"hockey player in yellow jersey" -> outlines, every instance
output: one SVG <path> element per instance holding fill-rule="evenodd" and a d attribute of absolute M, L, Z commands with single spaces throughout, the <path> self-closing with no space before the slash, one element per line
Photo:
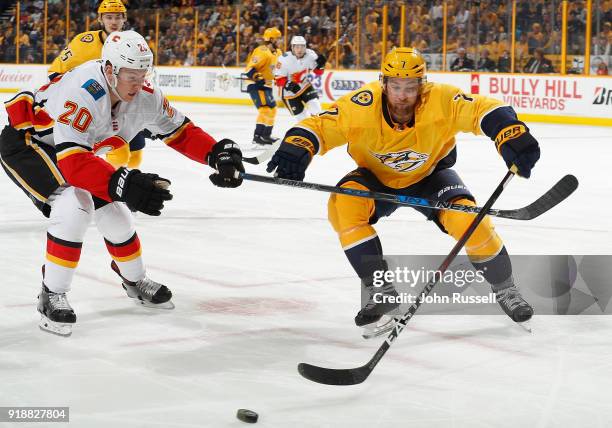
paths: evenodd
<path fill-rule="evenodd" d="M 127 11 L 121 0 L 103 0 L 98 7 L 98 21 L 103 29 L 84 32 L 79 34 L 62 50 L 60 54 L 52 63 L 49 69 L 49 77 L 51 81 L 58 76 L 88 61 L 100 59 L 103 45 L 106 38 L 112 31 L 121 31 L 127 19 Z M 145 130 L 128 143 L 108 152 L 106 156 L 107 161 L 117 168 L 121 166 L 127 166 L 131 168 L 138 168 L 142 161 L 142 151 L 145 146 Z"/>
<path fill-rule="evenodd" d="M 276 104 L 272 90 L 274 79 L 273 70 L 276 65 L 278 56 L 283 53 L 278 47 L 283 34 L 276 27 L 266 28 L 263 35 L 264 43 L 259 46 L 250 54 L 246 70 L 246 75 L 255 83 L 248 85 L 247 90 L 254 104 L 258 111 L 258 115 L 253 140 L 253 144 L 264 145 L 273 144 L 276 139 L 271 136 L 276 114 Z"/>
<path fill-rule="evenodd" d="M 454 86 L 426 82 L 426 65 L 420 53 L 413 48 L 395 48 L 384 57 L 381 69 L 380 82 L 375 81 L 341 98 L 328 110 L 300 122 L 286 133 L 282 143 L 268 165 L 268 172 L 276 171 L 278 177 L 302 181 L 312 157 L 348 143 L 348 152 L 359 167 L 341 179 L 338 185 L 342 187 L 408 195 L 475 206 L 475 199 L 452 167 L 456 160 L 455 135 L 460 132 L 487 135 L 492 141 L 508 167 L 516 165 L 519 175 L 527 178 L 540 155 L 539 145 L 525 124 L 518 120 L 514 110 L 495 99 L 478 95 L 466 94 Z M 382 315 L 397 308 L 397 304 L 375 302 L 374 293 L 397 296 L 393 283 L 386 283 L 380 288 L 373 288 L 373 272 L 386 269 L 381 242 L 373 226 L 382 217 L 390 215 L 399 206 L 388 202 L 335 194 L 329 198 L 328 216 L 349 261 L 371 297 L 354 319 L 357 325 L 370 327 L 381 319 Z M 501 307 L 515 322 L 524 322 L 531 318 L 534 309 L 522 298 L 513 280 L 510 258 L 502 241 L 487 216 L 467 242 L 465 248 L 472 263 L 492 286 Z M 453 211 L 417 209 L 444 232 L 458 240 L 468 226 L 474 215 Z"/>

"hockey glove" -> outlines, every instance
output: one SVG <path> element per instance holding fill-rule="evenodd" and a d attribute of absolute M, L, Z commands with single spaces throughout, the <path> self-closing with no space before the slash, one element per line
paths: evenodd
<path fill-rule="evenodd" d="M 312 152 L 305 148 L 283 141 L 282 143 L 268 164 L 266 171 L 270 173 L 276 171 L 275 176 L 282 178 L 300 181 L 304 179 L 306 170 L 312 158 Z"/>
<path fill-rule="evenodd" d="M 322 54 L 318 54 L 318 56 L 316 60 L 316 68 L 321 69 L 323 69 L 324 68 L 327 61 L 327 58 Z"/>
<path fill-rule="evenodd" d="M 299 92 L 301 88 L 299 84 L 295 82 L 291 81 L 290 81 L 285 85 L 285 89 L 294 93 L 298 93 Z"/>
<path fill-rule="evenodd" d="M 266 82 L 261 72 L 255 72 L 252 77 L 252 79 L 255 83 L 256 86 L 260 87 L 264 87 Z"/>
<path fill-rule="evenodd" d="M 122 166 L 112 174 L 109 181 L 108 190 L 110 196 L 113 201 L 118 201 L 125 202 L 128 207 L 133 211 L 139 211 L 145 214 L 155 216 L 159 216 L 164 206 L 164 201 L 171 200 L 173 196 L 167 188 L 172 182 L 155 174 L 147 173 L 143 173 L 137 169 L 131 170 Z"/>
<path fill-rule="evenodd" d="M 216 186 L 234 188 L 240 186 L 243 180 L 238 174 L 245 171 L 242 161 L 242 154 L 238 145 L 229 139 L 223 139 L 215 144 L 208 156 L 208 164 L 217 171 L 209 176 L 212 183 Z"/>
<path fill-rule="evenodd" d="M 529 130 L 524 124 L 520 123 L 507 127 L 500 131 L 496 139 L 496 145 L 508 168 L 511 168 L 514 164 L 518 171 L 518 175 L 529 179 L 533 167 L 540 157 L 540 150 L 538 142 L 529 132 Z"/>

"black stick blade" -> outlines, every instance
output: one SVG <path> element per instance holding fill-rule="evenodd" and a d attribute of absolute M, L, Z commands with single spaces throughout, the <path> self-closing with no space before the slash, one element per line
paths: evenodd
<path fill-rule="evenodd" d="M 531 220 L 550 210 L 571 195 L 578 188 L 578 181 L 575 176 L 568 174 L 558 181 L 554 186 L 538 199 L 526 207 L 514 210 L 499 210 L 500 217 L 510 218 L 520 220 Z"/>
<path fill-rule="evenodd" d="M 320 367 L 304 363 L 298 363 L 298 371 L 300 375 L 309 380 L 317 383 L 329 385 L 344 386 L 360 384 L 366 380 L 371 371 L 372 370 L 366 367 L 362 367 L 351 369 L 333 369 Z"/>

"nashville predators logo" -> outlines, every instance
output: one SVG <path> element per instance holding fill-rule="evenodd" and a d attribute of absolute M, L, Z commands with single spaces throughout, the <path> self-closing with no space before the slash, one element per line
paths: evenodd
<path fill-rule="evenodd" d="M 415 170 L 422 166 L 429 159 L 429 155 L 409 150 L 382 154 L 371 152 L 370 153 L 386 166 L 400 172 L 407 172 Z"/>
<path fill-rule="evenodd" d="M 361 106 L 368 106 L 372 104 L 373 100 L 373 96 L 371 91 L 367 90 L 359 92 L 352 97 L 351 96 L 351 101 Z"/>
<path fill-rule="evenodd" d="M 93 42 L 94 38 L 92 34 L 87 34 L 80 38 L 81 42 L 88 43 L 89 43 Z"/>

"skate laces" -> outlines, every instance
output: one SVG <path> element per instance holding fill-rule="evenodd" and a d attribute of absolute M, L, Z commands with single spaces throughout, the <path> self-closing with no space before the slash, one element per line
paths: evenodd
<path fill-rule="evenodd" d="M 388 295 L 393 295 L 397 293 L 392 283 L 385 283 L 380 287 L 376 287 L 372 285 L 367 287 L 370 297 L 363 309 L 368 310 L 373 308 L 380 304 L 375 302 L 374 299 L 375 294 Z"/>
<path fill-rule="evenodd" d="M 143 295 L 147 296 L 150 301 L 153 297 L 161 287 L 163 285 L 151 280 L 147 276 L 145 278 L 137 282 L 135 286 Z"/>
<path fill-rule="evenodd" d="M 514 285 L 501 290 L 496 292 L 497 299 L 501 302 L 512 310 L 524 303 L 525 303 L 520 293 Z"/>
<path fill-rule="evenodd" d="M 66 309 L 67 310 L 73 310 L 69 304 L 65 293 L 57 293 L 49 292 L 49 301 L 52 308 L 62 310 Z"/>

